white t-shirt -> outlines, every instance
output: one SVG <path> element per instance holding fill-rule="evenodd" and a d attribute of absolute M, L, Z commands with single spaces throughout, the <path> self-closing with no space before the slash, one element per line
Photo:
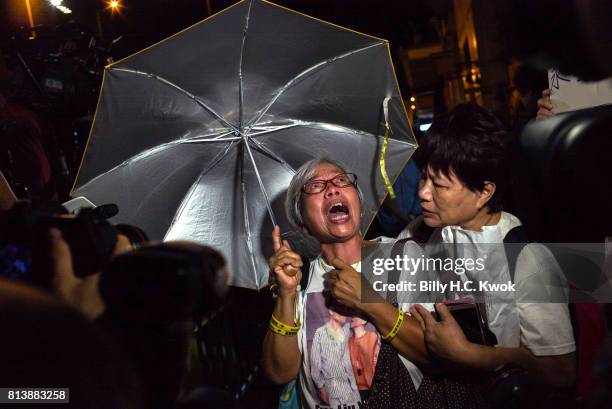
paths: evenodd
<path fill-rule="evenodd" d="M 500 346 L 512 347 L 525 346 L 536 356 L 550 356 L 568 354 L 576 350 L 567 303 L 545 302 L 551 300 L 567 299 L 566 294 L 558 294 L 567 290 L 561 268 L 547 246 L 537 243 L 528 243 L 521 251 L 516 260 L 514 282 L 516 286 L 516 294 L 527 294 L 535 288 L 539 291 L 537 303 L 520 302 L 520 298 L 505 305 L 498 302 L 487 313 L 491 329 L 497 336 Z M 519 219 L 507 212 L 502 212 L 500 220 L 496 226 L 484 226 L 480 232 L 466 231 L 457 226 L 449 226 L 433 231 L 430 241 L 441 241 L 447 243 L 460 242 L 462 237 L 475 237 L 486 240 L 490 243 L 502 243 L 505 236 L 513 228 L 522 224 Z M 412 232 L 423 219 L 414 222 L 399 235 L 398 239 L 412 236 Z M 497 269 L 508 275 L 507 259 L 503 252 L 504 265 L 497 264 Z M 503 246 L 491 247 L 502 251 Z M 492 254 L 498 259 L 501 254 Z M 518 335 L 515 331 L 518 323 Z M 543 288 L 546 293 L 542 294 Z"/>
<path fill-rule="evenodd" d="M 296 308 L 302 326 L 298 334 L 298 344 L 303 357 L 299 377 L 301 394 L 300 399 L 302 407 L 314 409 L 347 408 L 358 408 L 361 401 L 361 394 L 369 389 L 375 369 L 381 341 L 381 336 L 373 324 L 360 319 L 335 302 L 328 291 L 324 290 L 324 275 L 334 267 L 327 265 L 321 257 L 311 260 L 307 287 L 300 294 Z M 423 251 L 415 242 L 409 242 L 404 245 L 403 252 L 417 258 Z M 402 358 L 402 360 L 411 374 L 415 373 L 417 377 L 421 374 L 413 364 Z M 398 301 L 401 306 L 405 306 L 410 300 L 399 294 Z M 382 243 L 393 243 L 393 239 L 379 238 Z M 357 271 L 361 271 L 361 262 L 352 265 Z M 399 279 L 404 279 L 403 271 Z"/>
<path fill-rule="evenodd" d="M 545 298 L 540 294 L 541 302 L 533 303 L 517 302 L 520 326 L 520 344 L 526 346 L 535 356 L 551 356 L 567 354 L 575 351 L 576 347 L 567 303 L 545 302 Z M 558 294 L 568 289 L 560 266 L 549 249 L 540 243 L 528 243 L 517 257 L 515 269 L 515 281 L 518 294 L 528 294 L 531 288 L 545 289 L 549 291 L 547 295 L 549 300 L 568 299 L 568 294 Z M 513 228 L 522 224 L 518 218 L 507 212 L 502 212 L 502 216 L 498 224 L 503 237 Z"/>

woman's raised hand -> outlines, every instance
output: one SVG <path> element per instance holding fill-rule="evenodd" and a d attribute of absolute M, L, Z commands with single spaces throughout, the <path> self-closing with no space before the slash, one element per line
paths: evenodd
<path fill-rule="evenodd" d="M 275 226 L 272 233 L 274 253 L 269 259 L 270 275 L 274 275 L 275 282 L 279 287 L 279 291 L 280 295 L 292 294 L 296 292 L 297 287 L 301 280 L 302 275 L 301 268 L 303 265 L 300 255 L 293 251 L 289 243 L 285 240 L 281 241 L 280 226 Z"/>

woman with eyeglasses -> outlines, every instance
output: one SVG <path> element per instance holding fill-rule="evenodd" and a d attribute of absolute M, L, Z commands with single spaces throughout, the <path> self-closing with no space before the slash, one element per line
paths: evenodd
<path fill-rule="evenodd" d="M 360 229 L 363 199 L 355 176 L 335 161 L 324 158 L 313 160 L 303 165 L 294 176 L 288 189 L 285 205 L 289 222 L 320 242 L 320 255 L 310 262 L 309 271 L 302 271 L 302 260 L 286 240 L 282 240 L 278 226 L 273 231 L 274 253 L 270 259 L 270 272 L 278 286 L 278 295 L 263 348 L 263 368 L 273 383 L 284 384 L 299 376 L 298 392 L 301 408 L 356 408 L 365 405 L 369 408 L 387 407 L 402 408 L 417 407 L 415 389 L 411 377 L 415 365 L 427 366 L 429 362 L 419 323 L 372 290 L 360 273 L 362 257 L 368 252 L 376 251 L 378 244 L 364 241 Z M 366 323 L 363 327 L 369 340 L 376 338 L 376 342 L 350 342 L 355 348 L 363 345 L 364 351 L 350 351 L 349 340 L 356 335 L 352 329 L 353 320 Z M 374 379 L 363 374 L 363 363 L 352 361 L 363 355 L 376 367 Z M 415 243 L 407 243 L 402 251 L 416 256 L 421 250 Z M 308 283 L 304 289 L 299 286 L 303 274 L 308 274 Z"/>

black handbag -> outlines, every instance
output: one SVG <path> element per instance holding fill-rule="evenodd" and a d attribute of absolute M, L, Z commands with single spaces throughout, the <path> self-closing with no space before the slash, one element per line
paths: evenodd
<path fill-rule="evenodd" d="M 378 357 L 376 368 L 370 390 L 369 397 L 363 401 L 361 408 L 368 409 L 408 409 L 419 408 L 417 399 L 417 393 L 408 370 L 399 357 L 398 353 L 388 342 L 382 342 Z"/>

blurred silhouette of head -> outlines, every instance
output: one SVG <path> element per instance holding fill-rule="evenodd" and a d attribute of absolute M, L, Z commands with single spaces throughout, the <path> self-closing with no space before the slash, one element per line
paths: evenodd
<path fill-rule="evenodd" d="M 123 321 L 158 324 L 185 321 L 194 322 L 202 319 L 219 307 L 227 290 L 228 274 L 224 257 L 215 249 L 194 243 L 177 241 L 145 246 L 115 258 L 104 270 L 100 282 L 100 291 L 107 307 L 106 315 L 110 318 Z"/>
<path fill-rule="evenodd" d="M 211 248 L 188 242 L 168 242 L 161 244 L 147 245 L 115 258 L 103 272 L 100 281 L 100 291 L 107 309 L 100 321 L 116 335 L 136 365 L 143 381 L 146 408 L 169 408 L 177 401 L 186 371 L 189 341 L 192 336 L 195 323 L 204 319 L 221 305 L 227 288 L 228 276 L 225 259 L 219 252 Z"/>

